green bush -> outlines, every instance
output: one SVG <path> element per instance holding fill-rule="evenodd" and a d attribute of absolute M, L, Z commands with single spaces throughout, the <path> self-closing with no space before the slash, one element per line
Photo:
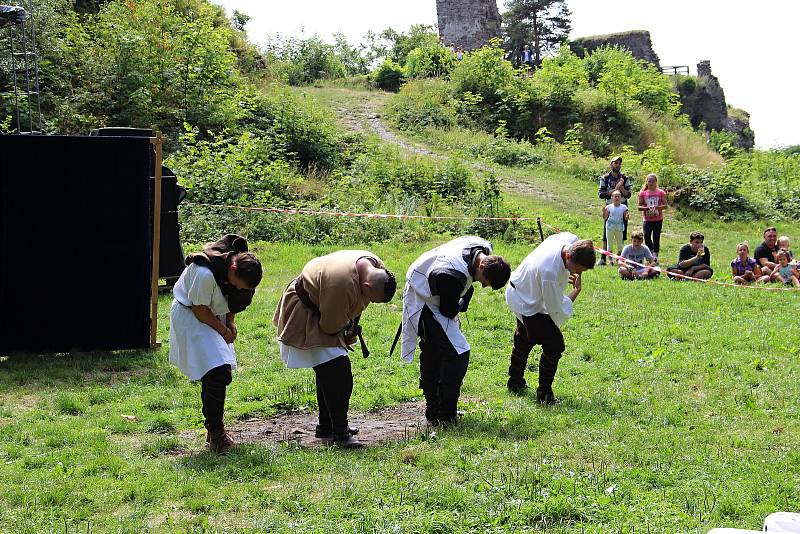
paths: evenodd
<path fill-rule="evenodd" d="M 388 116 L 398 128 L 410 131 L 418 131 L 428 127 L 447 128 L 456 124 L 457 119 L 449 89 L 445 81 L 436 79 L 414 80 L 405 84 L 397 95 L 393 95 L 387 104 L 386 108 Z"/>
<path fill-rule="evenodd" d="M 489 111 L 503 100 L 506 88 L 510 86 L 515 76 L 515 70 L 511 63 L 504 59 L 505 53 L 502 49 L 489 45 L 470 53 L 465 54 L 451 74 L 452 85 L 455 95 L 460 98 L 466 94 L 480 97 L 480 104 L 483 109 Z"/>
<path fill-rule="evenodd" d="M 672 81 L 651 64 L 635 58 L 627 51 L 618 46 L 605 46 L 597 49 L 584 60 L 590 83 L 611 97 L 617 106 L 625 106 L 632 101 L 643 105 L 655 111 L 670 115 L 678 115 L 680 108 L 679 96 L 672 90 Z"/>
<path fill-rule="evenodd" d="M 291 85 L 300 85 L 312 83 L 317 80 L 334 79 L 343 77 L 347 74 L 347 70 L 335 50 L 334 46 L 326 44 L 317 35 L 304 39 L 278 36 L 269 39 L 265 47 L 266 64 L 278 63 L 278 68 L 273 72 L 277 72 L 281 79 Z"/>
<path fill-rule="evenodd" d="M 751 219 L 759 215 L 757 208 L 749 201 L 741 195 L 738 187 L 739 183 L 738 177 L 722 170 L 704 170 L 684 174 L 684 185 L 675 191 L 674 200 L 682 206 L 715 213 L 723 220 Z"/>
<path fill-rule="evenodd" d="M 288 89 L 279 85 L 272 85 L 260 92 L 249 91 L 240 95 L 240 101 L 245 113 L 238 126 L 236 132 L 250 131 L 258 137 L 262 137 L 270 143 L 275 156 L 297 164 L 302 169 L 314 168 L 328 171 L 336 166 L 342 153 L 341 141 L 333 117 L 313 100 L 304 95 L 299 96 Z"/>
<path fill-rule="evenodd" d="M 404 83 L 406 76 L 405 69 L 400 65 L 391 60 L 387 59 L 373 72 L 373 77 L 378 88 L 388 91 L 395 92 L 399 91 L 400 87 Z"/>
<path fill-rule="evenodd" d="M 413 49 L 407 57 L 405 66 L 408 78 L 444 77 L 449 75 L 457 63 L 456 55 L 449 49 L 437 43 Z"/>
<path fill-rule="evenodd" d="M 687 76 L 685 77 L 681 77 L 678 85 L 678 89 L 681 95 L 693 95 L 695 92 L 698 86 L 696 78 L 691 76 Z"/>

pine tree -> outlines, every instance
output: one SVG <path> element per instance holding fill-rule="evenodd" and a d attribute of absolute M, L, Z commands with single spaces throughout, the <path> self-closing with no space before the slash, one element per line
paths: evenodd
<path fill-rule="evenodd" d="M 506 0 L 505 6 L 507 10 L 503 15 L 503 22 L 506 39 L 514 57 L 520 58 L 525 44 L 529 44 L 532 54 L 533 65 L 538 67 L 541 63 L 543 56 L 553 51 L 566 41 L 571 30 L 570 13 L 565 0 Z"/>

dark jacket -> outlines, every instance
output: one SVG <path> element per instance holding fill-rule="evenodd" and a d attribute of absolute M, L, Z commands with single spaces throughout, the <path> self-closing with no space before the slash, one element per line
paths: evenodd
<path fill-rule="evenodd" d="M 216 282 L 227 299 L 230 312 L 238 313 L 244 310 L 252 301 L 255 291 L 254 289 L 236 289 L 228 280 L 229 259 L 231 255 L 248 251 L 248 245 L 245 238 L 234 234 L 228 234 L 216 241 L 205 245 L 202 252 L 189 254 L 185 260 L 186 266 L 194 263 L 207 267 L 212 271 Z"/>
<path fill-rule="evenodd" d="M 470 287 L 462 298 L 462 293 L 466 287 L 467 277 L 461 272 L 455 269 L 436 269 L 429 274 L 428 281 L 432 296 L 437 294 L 440 298 L 439 310 L 445 317 L 453 318 L 460 312 L 467 311 L 471 299 L 474 293 L 474 287 Z M 468 267 L 469 273 L 474 281 L 475 271 L 475 258 L 481 253 L 489 255 L 489 251 L 483 247 L 474 247 L 463 250 L 463 258 Z"/>

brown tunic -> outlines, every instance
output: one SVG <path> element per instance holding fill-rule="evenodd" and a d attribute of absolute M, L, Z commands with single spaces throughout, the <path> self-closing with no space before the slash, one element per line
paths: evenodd
<path fill-rule="evenodd" d="M 287 286 L 273 316 L 273 322 L 277 328 L 278 340 L 285 344 L 301 349 L 308 349 L 316 347 L 346 347 L 342 331 L 350 321 L 358 317 L 369 304 L 369 300 L 362 295 L 356 265 L 357 260 L 365 257 L 371 259 L 377 267 L 384 268 L 383 262 L 373 253 L 360 250 L 343 250 L 313 259 L 306 264 L 301 273 L 304 288 L 313 304 L 319 309 L 318 313 L 302 303 L 296 293 L 294 280 Z"/>

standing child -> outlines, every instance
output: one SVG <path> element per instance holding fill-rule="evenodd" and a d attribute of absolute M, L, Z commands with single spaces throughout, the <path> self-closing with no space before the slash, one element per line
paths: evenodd
<path fill-rule="evenodd" d="M 737 245 L 737 257 L 731 263 L 733 279 L 734 283 L 743 285 L 752 283 L 756 281 L 763 282 L 769 281 L 769 276 L 764 276 L 758 263 L 755 259 L 749 257 L 749 247 L 747 243 L 741 243 Z"/>
<path fill-rule="evenodd" d="M 658 188 L 657 177 L 655 174 L 649 174 L 643 187 L 639 194 L 638 209 L 642 213 L 644 221 L 643 226 L 644 241 L 646 246 L 650 249 L 655 258 L 656 263 L 660 250 L 660 239 L 663 223 L 663 211 L 667 208 L 666 199 L 666 192 L 662 189 Z"/>
<path fill-rule="evenodd" d="M 643 244 L 644 235 L 642 231 L 637 230 L 631 233 L 631 243 L 624 248 L 621 254 L 620 265 L 618 272 L 621 278 L 630 280 L 635 279 L 648 279 L 657 277 L 660 273 L 658 269 L 654 267 L 654 256 L 646 245 Z M 629 260 L 642 265 L 626 264 L 625 260 Z"/>
<path fill-rule="evenodd" d="M 605 231 L 608 242 L 609 251 L 621 256 L 623 245 L 623 233 L 629 217 L 628 208 L 625 204 L 622 204 L 622 196 L 619 190 L 614 190 L 611 195 L 611 203 L 603 207 L 603 215 L 605 222 Z M 613 264 L 613 259 L 610 258 L 610 263 Z"/>
<path fill-rule="evenodd" d="M 790 265 L 788 252 L 784 250 L 779 250 L 777 254 L 778 266 L 773 272 L 772 276 L 772 280 L 782 282 L 787 285 L 792 285 L 800 289 L 800 281 L 797 270 L 795 266 Z"/>
<path fill-rule="evenodd" d="M 231 371 L 237 367 L 233 343 L 237 336 L 235 314 L 245 308 L 252 300 L 254 289 L 262 279 L 262 268 L 260 262 L 252 253 L 247 252 L 247 241 L 243 238 L 230 233 L 216 242 L 207 244 L 201 253 L 189 255 L 186 259 L 187 266 L 174 287 L 170 319 L 170 342 L 169 359 L 192 381 L 201 381 L 201 396 L 208 449 L 222 454 L 236 444 L 225 431 L 223 419 L 226 388 L 232 381 Z"/>

